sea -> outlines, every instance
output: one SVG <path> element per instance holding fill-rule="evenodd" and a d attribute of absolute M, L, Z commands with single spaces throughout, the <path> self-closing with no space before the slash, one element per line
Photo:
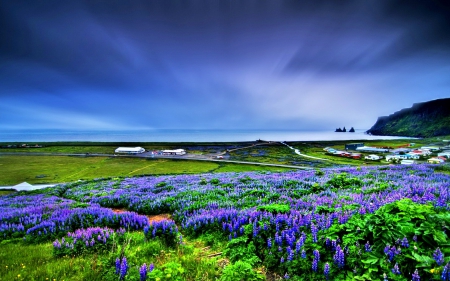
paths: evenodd
<path fill-rule="evenodd" d="M 47 129 L 43 130 L 0 130 L 0 142 L 4 143 L 13 142 L 33 143 L 46 142 L 66 142 L 70 141 L 95 142 L 241 142 L 261 140 L 268 141 L 322 141 L 345 140 L 364 140 L 387 139 L 400 139 L 406 137 L 390 136 L 375 136 L 364 133 L 367 130 L 356 129 L 354 133 L 347 132 L 321 131 L 276 130 L 222 130 L 156 129 L 134 130 L 66 130 Z"/>

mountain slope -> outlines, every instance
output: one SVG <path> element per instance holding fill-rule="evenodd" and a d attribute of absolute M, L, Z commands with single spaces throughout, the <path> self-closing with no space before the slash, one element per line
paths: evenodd
<path fill-rule="evenodd" d="M 410 108 L 403 109 L 388 116 L 379 117 L 376 123 L 366 132 L 374 135 L 408 136 L 413 137 L 429 137 L 446 135 L 450 135 L 450 98 L 446 98 L 427 102 L 412 104 L 414 105 Z"/>

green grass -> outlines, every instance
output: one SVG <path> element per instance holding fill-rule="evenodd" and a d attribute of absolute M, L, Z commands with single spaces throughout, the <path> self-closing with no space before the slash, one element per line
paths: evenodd
<path fill-rule="evenodd" d="M 126 280 L 139 280 L 139 268 L 144 261 L 148 265 L 152 263 L 158 268 L 170 261 L 180 264 L 186 271 L 185 277 L 187 281 L 208 280 L 213 280 L 221 274 L 221 268 L 217 265 L 217 261 L 221 257 L 208 258 L 207 255 L 213 253 L 209 250 L 205 250 L 205 245 L 200 241 L 185 241 L 183 246 L 178 246 L 174 248 L 169 248 L 163 245 L 158 239 L 149 241 L 145 240 L 143 232 L 127 233 L 127 239 L 131 243 L 118 245 L 110 251 L 73 257 L 67 257 L 57 258 L 52 255 L 53 247 L 52 243 L 46 243 L 34 245 L 28 245 L 20 241 L 3 241 L 0 245 L 0 280 L 64 280 L 68 281 L 89 280 L 118 280 L 115 270 L 114 262 L 123 250 L 128 261 L 129 269 Z"/>
<path fill-rule="evenodd" d="M 0 244 L 0 280 L 89 280 L 101 280 L 101 275 L 99 275 L 99 264 L 98 260 L 90 256 L 73 258 L 65 258 L 57 259 L 52 256 L 52 243 L 33 245 L 25 245 L 21 243 Z"/>
<path fill-rule="evenodd" d="M 0 185 L 13 185 L 25 181 L 31 184 L 46 183 L 58 183 L 75 181 L 81 179 L 85 180 L 108 177 L 119 176 L 155 175 L 168 174 L 184 174 L 214 172 L 247 171 L 284 171 L 288 169 L 253 165 L 237 164 L 202 161 L 159 159 L 125 158 L 117 157 L 80 157 L 58 156 L 21 156 L 7 155 L 5 156 L 0 156 L 0 169 L 2 172 L 0 179 Z"/>
<path fill-rule="evenodd" d="M 16 192 L 15 190 L 0 190 L 0 196 L 2 196 L 10 194 Z"/>

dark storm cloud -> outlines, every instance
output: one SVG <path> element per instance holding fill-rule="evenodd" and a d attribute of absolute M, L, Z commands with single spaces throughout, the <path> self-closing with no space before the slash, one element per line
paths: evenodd
<path fill-rule="evenodd" d="M 355 3 L 341 7 L 341 11 L 335 15 L 336 7 L 330 7 L 321 11 L 314 21 L 314 28 L 303 37 L 304 41 L 299 49 L 286 66 L 285 72 L 293 72 L 313 70 L 331 74 L 346 74 L 364 71 L 378 71 L 390 67 L 395 67 L 409 60 L 426 59 L 435 60 L 450 59 L 450 6 L 444 2 L 440 3 L 419 1 L 369 1 Z M 327 14 L 333 15 L 328 18 Z"/>
<path fill-rule="evenodd" d="M 31 122 L 37 126 L 90 126 L 94 127 L 121 126 L 215 128 L 233 127 L 246 128 L 298 128 L 335 127 L 336 115 L 344 122 L 349 122 L 362 112 L 357 105 L 365 102 L 358 93 L 364 92 L 366 101 L 389 97 L 392 103 L 381 108 L 386 111 L 408 106 L 413 102 L 439 97 L 448 93 L 448 71 L 450 59 L 450 7 L 443 1 L 303 1 L 285 0 L 211 1 L 207 0 L 109 1 L 0 1 L 0 113 L 0 126 L 20 126 Z M 368 126 L 381 114 L 374 105 L 364 121 L 353 125 Z M 353 108 L 344 114 L 336 109 L 343 106 L 342 95 Z"/>

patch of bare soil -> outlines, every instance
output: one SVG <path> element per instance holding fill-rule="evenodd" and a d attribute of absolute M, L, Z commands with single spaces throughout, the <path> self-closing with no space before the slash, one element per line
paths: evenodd
<path fill-rule="evenodd" d="M 171 215 L 169 214 L 160 214 L 156 215 L 148 215 L 147 218 L 149 219 L 149 223 L 152 224 L 154 222 L 156 222 L 164 220 L 171 220 Z"/>
<path fill-rule="evenodd" d="M 154 222 L 162 221 L 163 220 L 171 220 L 171 215 L 169 214 L 160 214 L 156 215 L 147 215 L 148 221 L 149 219 L 149 224 L 151 224 Z M 113 208 L 111 209 L 114 213 L 119 214 L 126 212 L 128 212 L 129 211 L 125 209 Z"/>

